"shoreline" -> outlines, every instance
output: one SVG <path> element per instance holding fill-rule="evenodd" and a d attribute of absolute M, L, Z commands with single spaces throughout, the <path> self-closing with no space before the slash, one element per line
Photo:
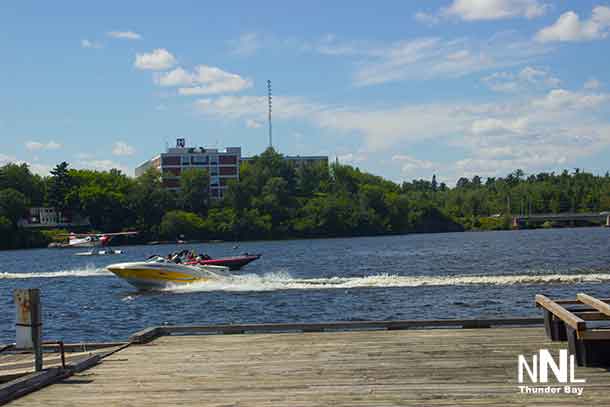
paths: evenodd
<path fill-rule="evenodd" d="M 544 228 L 545 227 L 531 228 L 509 229 L 485 230 L 487 229 L 467 229 L 460 231 L 417 232 L 403 233 L 368 234 L 360 235 L 332 236 L 290 237 L 280 237 L 234 240 L 220 240 L 216 239 L 208 240 L 186 240 L 182 242 L 176 241 L 159 241 L 145 242 L 118 244 L 113 244 L 107 246 L 111 247 L 140 246 L 149 246 L 151 247 L 164 245 L 185 246 L 193 244 L 200 244 L 239 243 L 246 242 L 250 243 L 254 242 L 287 241 L 296 241 L 332 239 L 350 239 L 379 237 L 402 236 L 425 235 L 452 234 L 475 233 L 504 232 L 536 231 L 539 230 L 554 230 L 593 229 L 606 228 L 606 225 L 587 225 L 585 226 L 575 226 Z M 25 247 L 2 249 L 0 247 L 0 253 L 4 252 L 30 250 L 49 249 L 75 249 L 86 250 L 91 248 L 37 246 L 39 247 Z"/>

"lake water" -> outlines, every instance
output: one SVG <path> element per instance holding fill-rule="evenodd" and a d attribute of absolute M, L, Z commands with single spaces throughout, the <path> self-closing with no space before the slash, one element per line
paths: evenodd
<path fill-rule="evenodd" d="M 133 332 L 152 325 L 173 324 L 248 323 L 405 319 L 468 318 L 524 316 L 540 316 L 533 304 L 535 294 L 544 293 L 553 297 L 571 297 L 582 291 L 601 297 L 610 296 L 610 228 L 578 228 L 544 230 L 412 235 L 380 237 L 258 242 L 226 243 L 172 246 L 126 246 L 122 256 L 81 257 L 73 255 L 84 249 L 48 249 L 0 252 L 0 343 L 14 342 L 14 310 L 12 290 L 19 287 L 37 287 L 42 289 L 44 340 L 87 341 L 124 340 Z M 186 248 L 207 252 L 214 257 L 245 252 L 264 254 L 262 258 L 247 266 L 234 277 L 211 284 L 199 284 L 157 292 L 139 292 L 104 269 L 109 263 L 142 260 L 153 254 L 163 254 Z"/>

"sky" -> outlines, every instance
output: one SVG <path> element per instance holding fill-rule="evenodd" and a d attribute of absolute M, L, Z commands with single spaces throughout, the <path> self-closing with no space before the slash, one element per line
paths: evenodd
<path fill-rule="evenodd" d="M 267 79 L 273 82 L 273 138 L 275 150 L 288 155 L 323 155 L 399 182 L 434 176 L 452 186 L 459 177 L 501 177 L 519 168 L 527 174 L 578 168 L 599 174 L 610 170 L 610 1 L 492 0 L 390 1 L 224 2 L 181 1 L 166 2 L 72 1 L 44 2 L 7 0 L 0 2 L 0 166 L 8 162 L 27 162 L 36 173 L 45 174 L 60 161 L 68 161 L 72 167 L 105 170 L 117 167 L 132 176 L 135 167 L 184 137 L 189 145 L 213 147 L 241 146 L 245 157 L 262 152 L 268 145 L 267 114 Z"/>

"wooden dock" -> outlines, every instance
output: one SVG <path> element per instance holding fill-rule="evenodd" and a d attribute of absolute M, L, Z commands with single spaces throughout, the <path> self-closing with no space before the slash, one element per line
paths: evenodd
<path fill-rule="evenodd" d="M 363 330 L 327 332 L 258 333 L 225 335 L 204 334 L 167 336 L 181 331 L 168 329 L 160 336 L 145 344 L 134 344 L 103 359 L 98 365 L 12 402 L 10 406 L 168 406 L 172 405 L 223 406 L 394 406 L 401 405 L 433 406 L 450 405 L 505 406 L 522 405 L 573 406 L 610 405 L 610 372 L 603 368 L 576 368 L 576 378 L 587 378 L 582 396 L 560 394 L 540 395 L 520 393 L 517 381 L 517 354 L 531 355 L 546 347 L 554 354 L 567 346 L 565 342 L 552 342 L 546 339 L 543 326 L 460 329 Z M 249 331 L 238 327 L 233 332 Z M 213 329 L 189 330 L 209 332 Z"/>

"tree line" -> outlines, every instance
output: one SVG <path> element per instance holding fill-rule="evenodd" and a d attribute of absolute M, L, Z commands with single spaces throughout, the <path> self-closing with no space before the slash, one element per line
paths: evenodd
<path fill-rule="evenodd" d="M 222 200 L 211 199 L 209 192 L 209 175 L 203 169 L 189 169 L 182 172 L 179 191 L 173 192 L 163 187 L 161 173 L 151 168 L 138 178 L 128 177 L 119 170 L 97 171 L 70 168 L 66 162 L 60 163 L 45 177 L 33 174 L 26 164 L 7 164 L 0 168 L 0 248 L 37 247 L 47 245 L 55 232 L 24 230 L 19 222 L 33 206 L 54 207 L 66 213 L 79 213 L 89 218 L 94 231 L 112 232 L 130 230 L 139 230 L 138 240 L 214 239 L 229 240 L 351 236 L 458 231 L 478 229 L 506 229 L 510 227 L 510 214 L 528 213 L 592 212 L 610 210 L 610 174 L 600 176 L 580 171 L 526 175 L 519 169 L 504 177 L 483 179 L 479 176 L 460 178 L 454 188 L 437 182 L 435 176 L 430 180 L 415 180 L 398 184 L 344 164 L 294 166 L 271 148 L 250 161 L 241 163 L 239 180 L 231 180 Z"/>

